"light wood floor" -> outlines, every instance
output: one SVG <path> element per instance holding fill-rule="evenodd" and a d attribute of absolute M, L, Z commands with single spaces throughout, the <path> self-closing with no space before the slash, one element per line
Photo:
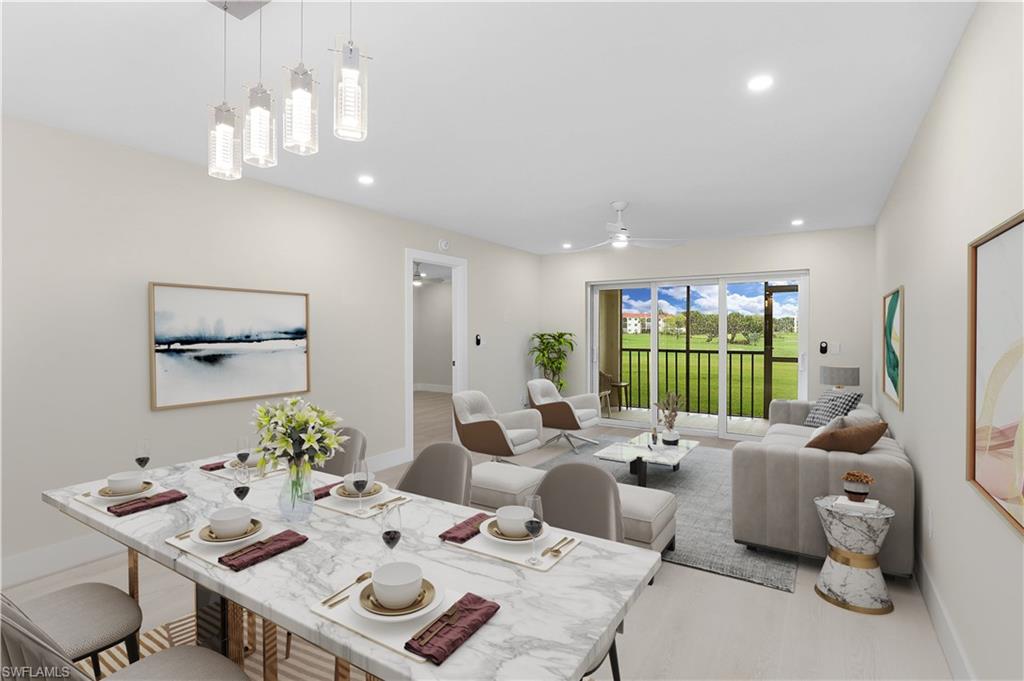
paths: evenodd
<path fill-rule="evenodd" d="M 664 562 L 653 586 L 647 587 L 627 617 L 624 633 L 617 638 L 622 676 L 629 681 L 663 679 L 947 679 L 949 672 L 916 582 L 909 580 L 888 580 L 896 610 L 887 616 L 858 615 L 829 605 L 814 594 L 813 586 L 820 562 L 806 560 L 799 565 L 796 593 L 791 594 L 710 573 Z M 147 629 L 184 615 L 192 608 L 193 583 L 145 559 L 141 561 L 141 596 Z M 98 561 L 5 590 L 16 601 L 82 581 L 100 581 L 126 588 L 126 562 L 123 555 Z M 516 458 L 523 465 L 533 465 L 565 452 L 565 445 L 552 445 Z M 386 482 L 397 482 L 404 465 L 377 473 Z M 732 443 L 707 437 L 702 444 L 729 449 Z M 619 428 L 595 428 L 594 434 L 630 434 Z M 601 680 L 612 678 L 607 663 L 594 675 Z M 473 455 L 481 461 L 488 457 Z"/>
<path fill-rule="evenodd" d="M 453 430 L 451 394 L 447 393 L 420 391 L 415 391 L 414 396 L 414 452 L 419 453 L 427 445 L 437 442 L 453 441 Z"/>

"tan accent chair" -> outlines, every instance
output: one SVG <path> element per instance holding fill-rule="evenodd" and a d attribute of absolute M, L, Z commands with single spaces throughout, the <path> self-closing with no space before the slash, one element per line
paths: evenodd
<path fill-rule="evenodd" d="M 338 434 L 350 438 L 342 446 L 343 451 L 330 459 L 325 463 L 323 470 L 328 473 L 339 476 L 345 476 L 352 473 L 353 467 L 356 461 L 364 459 L 366 454 L 367 439 L 364 433 L 356 428 L 344 427 L 338 430 Z"/>
<path fill-rule="evenodd" d="M 468 450 L 490 455 L 497 461 L 539 448 L 543 425 L 540 413 L 533 408 L 498 414 L 484 393 L 470 390 L 454 393 L 452 398 L 456 429 L 460 441 Z"/>
<path fill-rule="evenodd" d="M 92 681 L 77 668 L 66 651 L 31 617 L 4 595 L 0 612 L 0 664 L 5 669 L 27 667 L 35 669 L 48 668 L 54 672 L 53 678 L 61 678 L 71 681 Z M 108 678 L 119 681 L 249 681 L 240 667 L 225 657 L 205 648 L 194 646 L 177 646 L 155 653 L 112 674 Z M 86 617 L 102 615 L 101 610 L 80 613 Z M 106 585 L 86 584 L 80 586 L 93 588 Z M 69 607 L 67 615 L 76 614 Z M 86 630 L 83 635 L 91 635 Z"/>
<path fill-rule="evenodd" d="M 446 442 L 429 445 L 417 455 L 396 486 L 395 489 L 462 505 L 468 505 L 471 497 L 472 475 L 473 464 L 468 449 L 456 443 Z"/>
<path fill-rule="evenodd" d="M 530 405 L 541 413 L 544 427 L 558 429 L 559 433 L 544 443 L 546 445 L 564 437 L 574 452 L 578 453 L 574 439 L 595 445 L 600 444 L 595 440 L 568 431 L 579 431 L 599 424 L 601 407 L 598 395 L 589 393 L 563 398 L 553 383 L 547 379 L 534 379 L 527 382 Z"/>
<path fill-rule="evenodd" d="M 547 472 L 536 491 L 542 500 L 544 521 L 552 526 L 617 542 L 623 542 L 624 534 L 619 485 L 610 473 L 599 467 L 584 463 L 566 463 L 555 467 Z M 587 673 L 585 677 L 592 676 L 605 658 L 609 657 L 614 681 L 621 681 L 615 640 L 614 636 L 600 663 Z M 623 628 L 620 621 L 619 632 Z"/>

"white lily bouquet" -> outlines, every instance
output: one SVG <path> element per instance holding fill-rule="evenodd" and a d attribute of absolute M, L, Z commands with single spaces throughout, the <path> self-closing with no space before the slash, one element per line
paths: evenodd
<path fill-rule="evenodd" d="M 254 412 L 258 441 L 254 454 L 258 456 L 257 465 L 262 475 L 268 467 L 274 471 L 281 462 L 288 466 L 291 503 L 293 508 L 299 498 L 311 493 L 309 486 L 313 466 L 321 467 L 340 450 L 347 437 L 339 434 L 337 430 L 342 420 L 334 414 L 298 397 L 289 397 L 276 404 L 258 405 Z"/>

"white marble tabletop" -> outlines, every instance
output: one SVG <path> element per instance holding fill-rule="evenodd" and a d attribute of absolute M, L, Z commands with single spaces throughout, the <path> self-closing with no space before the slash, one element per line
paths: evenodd
<path fill-rule="evenodd" d="M 220 506 L 238 503 L 232 492 L 235 483 L 200 471 L 198 465 L 226 458 L 222 455 L 148 471 L 146 478 L 189 494 L 183 501 L 119 518 L 100 512 L 72 499 L 76 494 L 101 488 L 101 480 L 43 492 L 42 500 L 79 521 L 330 652 L 383 679 L 578 679 L 599 661 L 620 623 L 660 564 L 659 553 L 590 537 L 549 572 L 541 572 L 443 545 L 436 535 L 479 510 L 417 496 L 402 508 L 403 535 L 393 558 L 415 562 L 447 583 L 500 603 L 500 611 L 441 666 L 417 663 L 311 612 L 310 606 L 341 587 L 348 575 L 377 567 L 389 558 L 380 537 L 379 518 L 362 519 L 318 508 L 309 520 L 288 526 L 310 538 L 304 545 L 237 573 L 203 562 L 168 544 L 165 540 L 197 524 Z M 276 506 L 283 480 L 276 476 L 253 482 L 244 504 L 252 507 L 256 515 L 284 523 Z M 332 478 L 317 471 L 313 484 L 323 484 Z"/>
<path fill-rule="evenodd" d="M 640 458 L 648 463 L 672 466 L 678 464 L 686 455 L 701 443 L 695 441 L 679 439 L 678 445 L 671 446 L 662 444 L 650 445 L 650 433 L 643 433 L 627 441 L 612 444 L 602 449 L 594 454 L 597 458 L 628 463 Z"/>

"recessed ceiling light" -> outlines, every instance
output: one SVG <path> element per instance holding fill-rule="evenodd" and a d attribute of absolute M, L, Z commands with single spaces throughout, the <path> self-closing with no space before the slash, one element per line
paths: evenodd
<path fill-rule="evenodd" d="M 373 176 L 364 174 L 358 177 L 358 181 L 361 185 L 368 186 L 373 185 L 375 180 Z"/>
<path fill-rule="evenodd" d="M 800 218 L 798 218 L 791 221 L 791 225 L 795 227 L 799 227 L 804 225 L 804 220 Z"/>
<path fill-rule="evenodd" d="M 564 242 L 562 245 L 562 248 L 565 249 L 571 249 L 572 247 L 572 243 L 568 242 Z"/>
<path fill-rule="evenodd" d="M 762 92 L 771 88 L 774 83 L 773 77 L 769 74 L 759 74 L 750 79 L 747 84 L 748 89 L 753 92 Z"/>

